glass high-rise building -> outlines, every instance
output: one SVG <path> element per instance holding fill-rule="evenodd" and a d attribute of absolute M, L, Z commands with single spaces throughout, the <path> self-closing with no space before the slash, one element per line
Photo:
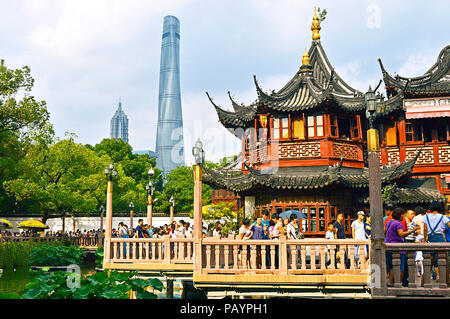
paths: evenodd
<path fill-rule="evenodd" d="M 164 18 L 162 39 L 160 69 L 160 75 L 158 105 L 158 119 L 156 143 L 157 161 L 158 168 L 162 170 L 163 174 L 167 174 L 171 170 L 177 167 L 185 164 L 184 153 L 183 124 L 182 115 L 180 85 L 180 60 L 179 56 L 180 34 L 180 22 L 175 16 L 167 16 Z"/>
<path fill-rule="evenodd" d="M 128 142 L 128 119 L 126 115 L 122 109 L 122 104 L 120 100 L 119 102 L 118 108 L 116 111 L 114 115 L 111 120 L 110 129 L 110 138 L 113 139 L 121 139 L 125 142 Z"/>

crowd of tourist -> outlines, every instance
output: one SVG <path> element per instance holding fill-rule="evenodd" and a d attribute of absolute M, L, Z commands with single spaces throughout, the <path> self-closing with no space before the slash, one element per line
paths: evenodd
<path fill-rule="evenodd" d="M 443 204 L 439 202 L 432 202 L 427 209 L 419 206 L 412 209 L 406 209 L 385 204 L 385 215 L 383 220 L 386 243 L 420 243 L 427 242 L 431 243 L 450 242 L 450 213 L 445 211 Z M 293 215 L 288 218 L 283 218 L 276 212 L 269 217 L 269 213 L 263 212 L 261 216 L 252 221 L 248 218 L 244 218 L 237 232 L 231 230 L 224 232 L 222 228 L 233 229 L 219 220 L 207 227 L 203 226 L 202 237 L 221 237 L 229 235 L 237 235 L 235 239 L 246 240 L 276 240 L 285 235 L 289 239 L 303 239 L 302 220 Z M 158 227 L 152 227 L 145 223 L 140 218 L 136 227 L 132 228 L 120 221 L 117 229 L 112 229 L 112 237 L 129 238 L 193 238 L 193 225 L 183 220 Z M 357 240 L 371 239 L 371 218 L 369 212 L 359 211 L 356 214 L 356 219 L 351 222 L 351 238 Z M 346 238 L 346 221 L 344 213 L 338 213 L 335 221 L 328 223 L 325 238 L 330 240 Z M 94 237 L 98 238 L 100 234 L 100 229 L 95 230 L 59 231 L 46 231 L 43 237 L 80 237 L 87 238 Z M 0 237 L 29 237 L 38 236 L 37 231 L 29 230 L 18 232 L 12 232 L 7 230 L 0 232 Z M 401 256 L 401 276 L 403 285 L 408 285 L 407 255 L 402 251 Z M 389 250 L 386 254 L 386 265 L 389 281 L 388 285 L 393 285 L 393 259 L 392 254 Z M 415 257 L 419 276 L 423 274 L 422 253 L 418 250 Z M 435 251 L 432 255 L 432 274 L 434 279 L 438 279 L 437 260 Z M 356 244 L 354 248 L 355 268 L 361 267 L 359 258 L 360 248 Z M 345 257 L 346 268 L 350 267 L 349 252 L 347 249 Z M 276 246 L 275 256 L 275 268 L 278 268 L 278 246 Z M 270 269 L 270 254 L 267 250 L 266 257 L 266 265 Z M 258 263 L 261 263 L 260 247 L 257 247 L 258 253 Z M 364 251 L 367 258 L 369 248 L 366 244 Z M 329 245 L 326 250 L 329 257 L 330 250 Z M 266 249 L 271 248 L 267 244 Z"/>
<path fill-rule="evenodd" d="M 169 224 L 166 224 L 160 227 L 151 227 L 147 224 L 143 224 L 143 219 L 139 219 L 138 224 L 135 228 L 131 229 L 129 226 L 122 222 L 120 222 L 117 229 L 112 229 L 112 237 L 129 238 L 161 238 L 167 236 L 171 238 L 192 238 L 193 234 L 193 229 L 189 222 L 185 222 L 183 219 L 178 222 L 173 222 Z"/>

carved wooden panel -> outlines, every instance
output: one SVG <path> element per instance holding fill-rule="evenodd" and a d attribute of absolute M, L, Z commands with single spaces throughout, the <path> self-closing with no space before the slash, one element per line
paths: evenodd
<path fill-rule="evenodd" d="M 387 163 L 391 165 L 395 165 L 400 163 L 400 152 L 398 148 L 394 148 L 392 149 L 388 149 L 387 152 Z"/>
<path fill-rule="evenodd" d="M 439 156 L 439 163 L 444 163 L 442 164 L 450 163 L 450 146 L 444 145 L 440 146 L 439 146 L 438 152 Z"/>
<path fill-rule="evenodd" d="M 357 145 L 342 143 L 333 142 L 333 153 L 334 157 L 340 158 L 342 157 L 346 159 L 358 160 L 358 149 Z"/>
<path fill-rule="evenodd" d="M 433 147 L 423 147 L 418 159 L 417 160 L 416 164 L 434 164 L 434 160 Z M 405 150 L 406 160 L 409 160 L 415 157 L 417 153 L 421 149 L 418 147 L 407 147 Z"/>
<path fill-rule="evenodd" d="M 321 157 L 320 146 L 320 142 L 304 142 L 302 143 L 285 143 L 279 144 L 279 158 L 282 159 L 308 158 L 309 157 Z"/>

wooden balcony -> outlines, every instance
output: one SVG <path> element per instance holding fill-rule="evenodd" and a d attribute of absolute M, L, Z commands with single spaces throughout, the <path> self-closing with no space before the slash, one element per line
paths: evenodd
<path fill-rule="evenodd" d="M 316 165 L 332 165 L 339 162 L 343 158 L 347 166 L 360 167 L 364 167 L 363 148 L 363 143 L 355 141 L 339 139 L 315 139 L 307 141 L 301 140 L 289 140 L 271 141 L 267 144 L 262 144 L 258 146 L 252 146 L 244 152 L 244 159 L 253 164 L 265 166 L 270 165 L 272 161 L 277 162 L 276 166 L 293 166 Z"/>
<path fill-rule="evenodd" d="M 445 171 L 447 171 L 450 166 L 450 146 L 448 142 L 442 142 L 424 143 L 417 143 L 405 144 L 398 146 L 383 146 L 381 152 L 381 163 L 384 164 L 396 165 L 401 163 L 402 161 L 412 159 L 421 149 L 421 152 L 416 162 L 413 173 L 439 173 Z"/>

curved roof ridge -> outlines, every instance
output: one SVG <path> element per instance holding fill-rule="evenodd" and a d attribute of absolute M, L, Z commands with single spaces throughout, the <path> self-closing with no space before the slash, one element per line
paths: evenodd
<path fill-rule="evenodd" d="M 422 75 L 414 77 L 407 77 L 398 75 L 392 76 L 386 69 L 380 58 L 378 60 L 383 76 L 384 81 L 386 85 L 390 85 L 396 87 L 404 87 L 409 84 L 409 88 L 422 87 L 431 84 L 440 80 L 445 76 L 449 74 L 450 68 L 450 45 L 446 45 L 440 52 L 436 61 L 429 70 L 428 70 Z"/>

